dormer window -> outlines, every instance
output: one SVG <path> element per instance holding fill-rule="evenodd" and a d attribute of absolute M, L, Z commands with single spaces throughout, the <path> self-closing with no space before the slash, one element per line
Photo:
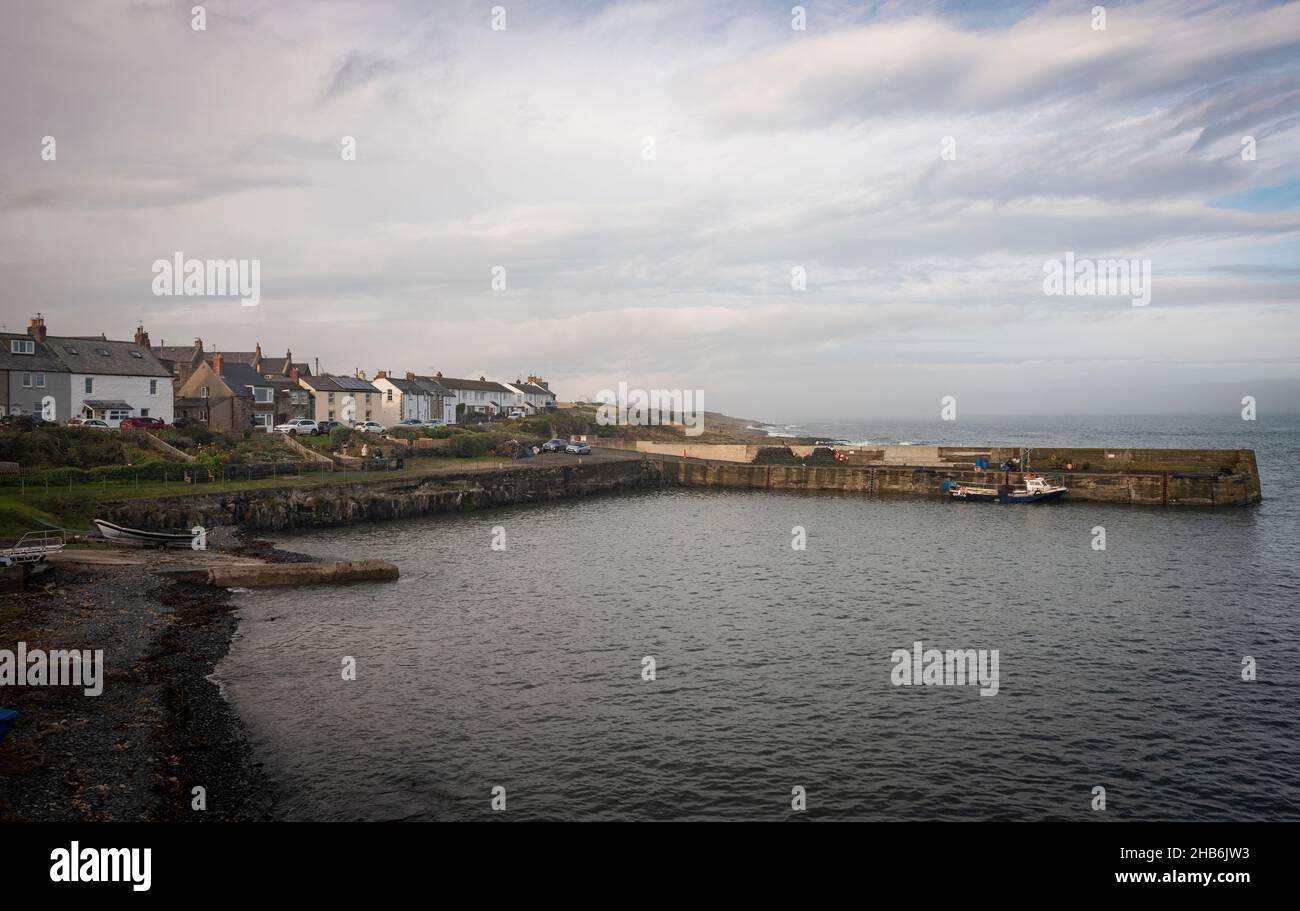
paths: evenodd
<path fill-rule="evenodd" d="M 66 353 L 73 355 L 77 355 L 78 351 L 76 347 L 68 345 L 63 346 Z"/>
<path fill-rule="evenodd" d="M 96 348 L 95 350 L 97 354 L 106 357 L 110 357 L 111 353 L 108 349 L 104 348 Z"/>
<path fill-rule="evenodd" d="M 143 359 L 143 355 L 139 351 L 131 350 L 129 353 L 131 357 L 138 359 Z"/>
<path fill-rule="evenodd" d="M 34 340 L 28 339 L 13 339 L 11 342 L 11 353 L 18 354 L 34 354 Z"/>

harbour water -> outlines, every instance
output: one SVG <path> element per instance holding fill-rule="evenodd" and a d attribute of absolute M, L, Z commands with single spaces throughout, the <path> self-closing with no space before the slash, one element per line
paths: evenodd
<path fill-rule="evenodd" d="M 404 573 L 399 583 L 239 594 L 241 632 L 217 673 L 279 791 L 283 816 L 294 819 L 487 819 L 494 787 L 505 788 L 508 819 L 783 819 L 791 816 L 792 788 L 806 789 L 808 819 L 1300 819 L 1300 746 L 1295 713 L 1300 701 L 1300 513 L 1285 493 L 1300 434 L 1296 419 L 1247 421 L 1189 417 L 908 425 L 810 425 L 797 431 L 856 441 L 966 444 L 970 442 L 1255 448 L 1263 480 L 1265 503 L 1242 509 L 1157 509 L 1068 502 L 1043 507 L 1003 507 L 919 499 L 670 489 L 329 530 L 280 539 L 290 549 L 331 557 L 391 559 Z M 926 648 L 999 650 L 998 694 L 982 697 L 978 686 L 895 686 L 891 654 L 920 640 Z M 1257 680 L 1242 680 L 1244 657 L 1254 658 Z M 1092 809 L 1097 785 L 1106 789 L 1106 811 Z M 343 680 L 343 659 L 355 658 L 356 680 Z M 792 549 L 796 526 L 806 531 L 806 550 Z M 1105 527 L 1106 550 L 1093 549 L 1098 526 Z M 647 655 L 655 660 L 655 680 L 642 676 Z"/>

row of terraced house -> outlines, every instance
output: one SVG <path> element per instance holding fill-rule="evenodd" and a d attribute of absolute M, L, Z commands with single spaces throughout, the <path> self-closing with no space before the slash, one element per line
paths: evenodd
<path fill-rule="evenodd" d="M 371 379 L 360 369 L 349 375 L 314 373 L 305 360 L 296 360 L 289 349 L 282 357 L 265 357 L 258 342 L 253 351 L 210 351 L 199 338 L 187 346 L 154 345 L 141 325 L 130 342 L 110 340 L 103 336 L 54 337 L 47 334 L 44 319 L 37 313 L 24 333 L 0 332 L 0 387 L 6 394 L 0 405 L 0 416 L 28 414 L 59 422 L 75 418 L 98 419 L 115 426 L 127 417 L 155 417 L 169 423 L 183 417 L 217 430 L 270 429 L 297 417 L 348 423 L 370 420 L 389 426 L 405 420 L 440 421 L 451 424 L 503 414 L 537 414 L 556 408 L 556 396 L 540 376 L 506 382 L 445 377 L 441 372 L 428 376 L 379 370 Z"/>

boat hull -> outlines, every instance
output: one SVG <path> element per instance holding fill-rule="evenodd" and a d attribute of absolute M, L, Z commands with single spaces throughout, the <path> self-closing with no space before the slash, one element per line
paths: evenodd
<path fill-rule="evenodd" d="M 191 547 L 194 537 L 190 532 L 154 532 L 124 527 L 104 520 L 92 520 L 104 538 L 112 543 L 136 546 L 162 546 Z"/>
<path fill-rule="evenodd" d="M 1020 494 L 1014 493 L 1001 496 L 999 502 L 1007 504 L 1023 504 L 1045 502 L 1059 499 L 1065 495 L 1066 490 L 1055 490 L 1042 493 L 1032 493 Z"/>

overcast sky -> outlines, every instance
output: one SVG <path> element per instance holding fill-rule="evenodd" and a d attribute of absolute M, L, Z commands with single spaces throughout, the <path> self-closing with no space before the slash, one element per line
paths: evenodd
<path fill-rule="evenodd" d="M 206 2 L 206 31 L 192 29 L 191 0 L 0 0 L 0 324 L 19 328 L 39 309 L 54 333 L 129 337 L 141 320 L 157 342 L 293 352 L 333 372 L 386 369 L 508 379 L 539 372 L 565 400 L 616 386 L 704 389 L 708 408 L 760 419 L 938 417 L 941 395 L 956 395 L 961 413 L 1238 410 L 1241 395 L 1258 395 L 1260 413 L 1300 409 L 1300 4 L 1109 2 L 1101 31 L 1088 3 L 806 3 L 806 30 L 792 29 L 791 2 Z M 262 301 L 154 296 L 152 263 L 178 251 L 199 259 L 260 259 Z M 1074 256 L 1151 260 L 1151 304 L 1134 308 L 1128 296 L 1046 296 L 1044 261 Z M 356 137 L 356 161 L 342 160 L 342 137 Z M 56 138 L 56 161 L 41 159 L 44 136 Z M 493 266 L 505 268 L 506 291 L 491 289 Z M 493 30 L 493 5 L 505 7 L 505 30 Z M 791 288 L 794 268 L 806 269 L 806 290 Z M 1255 160 L 1243 158 L 1244 136 L 1254 137 Z"/>

